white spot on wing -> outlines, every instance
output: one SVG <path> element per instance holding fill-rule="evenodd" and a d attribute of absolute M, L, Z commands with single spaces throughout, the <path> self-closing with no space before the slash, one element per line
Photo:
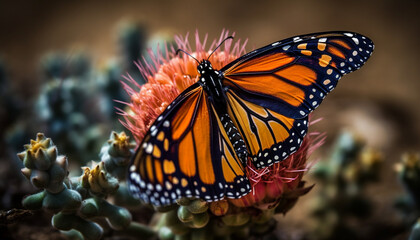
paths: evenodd
<path fill-rule="evenodd" d="M 167 119 L 165 122 L 164 120 L 163 126 L 165 127 L 169 127 L 170 125 L 170 123 Z"/>
<path fill-rule="evenodd" d="M 152 131 L 151 134 L 152 137 L 155 137 L 158 131 L 157 129 L 156 129 Z"/>
<path fill-rule="evenodd" d="M 148 143 L 148 144 L 145 151 L 146 151 L 147 154 L 151 154 L 153 150 L 153 145 L 150 143 Z"/>
<path fill-rule="evenodd" d="M 353 37 L 352 40 L 358 45 L 359 44 L 359 40 L 357 38 Z"/>
<path fill-rule="evenodd" d="M 293 37 L 293 41 L 296 42 L 294 43 L 299 42 L 303 40 L 299 37 L 295 37 L 294 39 Z"/>

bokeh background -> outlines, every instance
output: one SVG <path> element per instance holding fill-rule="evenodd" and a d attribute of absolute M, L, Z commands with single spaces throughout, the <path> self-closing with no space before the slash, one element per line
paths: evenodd
<path fill-rule="evenodd" d="M 51 127 L 55 122 L 47 117 L 42 118 L 42 95 L 51 96 L 45 93 L 46 85 L 51 84 L 50 80 L 60 78 L 81 79 L 79 83 L 91 78 L 98 78 L 103 80 L 90 83 L 91 94 L 83 92 L 83 99 L 87 100 L 91 115 L 82 121 L 83 129 L 89 128 L 91 141 L 85 149 L 96 149 L 95 137 L 105 140 L 111 129 L 122 130 L 115 115 L 103 118 L 103 112 L 96 114 L 101 106 L 95 96 L 98 89 L 106 89 L 105 79 L 122 80 L 121 74 L 134 71 L 131 63 L 141 56 L 147 47 L 155 47 L 157 42 L 165 40 L 170 42 L 174 34 L 194 33 L 197 29 L 201 35 L 208 34 L 210 39 L 218 38 L 223 28 L 235 32 L 236 39 L 248 39 L 248 51 L 275 41 L 295 35 L 321 31 L 344 30 L 358 32 L 370 37 L 375 42 L 375 52 L 363 68 L 343 78 L 338 87 L 314 113 L 312 117 L 324 119 L 313 126 L 313 131 L 326 132 L 328 137 L 325 145 L 314 154 L 313 160 L 323 161 L 329 153 L 337 136 L 346 129 L 365 141 L 366 145 L 381 152 L 384 160 L 379 183 L 368 185 L 366 192 L 373 204 L 373 218 L 399 221 L 401 217 L 394 206 L 395 199 L 405 191 L 398 181 L 394 165 L 400 161 L 403 153 L 420 151 L 420 70 L 418 61 L 420 54 L 420 18 L 418 14 L 420 1 L 337 1 L 331 0 L 309 1 L 161 1 L 1 1 L 0 6 L 0 21 L 1 105 L 1 178 L 2 209 L 20 206 L 19 197 L 34 190 L 22 183 L 15 153 L 23 150 L 22 144 L 35 137 L 36 131 L 52 132 Z M 294 209 L 285 216 L 279 217 L 279 229 L 286 231 L 293 236 L 301 234 L 309 225 L 311 199 L 317 194 L 316 185 L 314 190 L 303 198 Z M 141 42 L 137 53 L 128 53 L 130 44 L 124 36 L 130 33 L 130 26 L 141 30 L 130 37 Z M 409 228 L 403 229 L 386 239 L 404 239 L 408 236 Z M 101 94 L 100 103 L 108 96 L 120 96 L 124 102 L 126 95 Z M 99 130 L 87 127 L 87 125 L 102 124 Z M 77 140 L 77 129 L 69 139 Z M 90 155 L 80 162 L 91 160 L 95 155 Z M 17 191 L 13 186 L 19 186 L 21 196 Z"/>

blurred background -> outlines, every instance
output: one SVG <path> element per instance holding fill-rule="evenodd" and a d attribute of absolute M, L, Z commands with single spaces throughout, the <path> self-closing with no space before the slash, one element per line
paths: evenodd
<path fill-rule="evenodd" d="M 371 211 L 368 218 L 353 220 L 374 225 L 370 233 L 383 228 L 393 229 L 383 239 L 407 239 L 412 222 L 404 222 L 405 213 L 398 208 L 399 198 L 405 194 L 396 165 L 405 153 L 415 153 L 420 151 L 420 86 L 418 57 L 420 53 L 420 19 L 418 15 L 420 1 L 336 1 L 332 0 L 310 1 L 125 1 L 40 1 L 1 1 L 0 6 L 0 89 L 1 96 L 0 123 L 1 142 L 0 154 L 0 183 L 1 209 L 19 208 L 22 196 L 34 191 L 20 174 L 21 165 L 15 154 L 23 150 L 23 145 L 34 139 L 37 132 L 45 132 L 72 161 L 82 164 L 96 158 L 101 145 L 107 138 L 111 130 L 123 131 L 114 107 L 124 107 L 112 100 L 128 101 L 119 83 L 123 74 L 130 73 L 142 81 L 133 63 L 145 53 L 147 48 L 155 48 L 158 42 L 171 42 L 174 35 L 193 33 L 198 30 L 201 36 L 208 34 L 210 40 L 218 38 L 223 28 L 235 33 L 236 39 L 248 39 L 247 51 L 291 36 L 320 31 L 343 30 L 358 32 L 371 38 L 375 44 L 375 52 L 363 68 L 343 78 L 338 87 L 313 114 L 313 119 L 324 119 L 310 128 L 314 131 L 325 132 L 327 136 L 326 144 L 313 155 L 312 160 L 320 162 L 328 160 L 343 132 L 349 133 L 365 146 L 381 153 L 383 160 L 377 182 L 365 186 L 362 193 L 369 199 Z M 311 213 L 315 199 L 324 183 L 309 174 L 306 179 L 310 183 L 316 183 L 314 190 L 299 201 L 299 207 L 293 209 L 285 216 L 278 216 L 278 237 L 287 236 L 283 239 L 304 239 L 317 224 Z M 370 239 L 362 234 L 359 239 Z M 337 213 L 336 220 L 343 216 Z"/>

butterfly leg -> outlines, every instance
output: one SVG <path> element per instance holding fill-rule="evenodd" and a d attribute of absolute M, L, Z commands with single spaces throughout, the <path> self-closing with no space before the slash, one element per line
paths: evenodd
<path fill-rule="evenodd" d="M 221 115 L 220 119 L 226 132 L 231 143 L 235 151 L 235 152 L 241 161 L 244 167 L 245 166 L 247 165 L 248 156 L 248 152 L 244 141 L 240 133 L 233 123 L 229 115 L 228 114 L 225 114 Z"/>

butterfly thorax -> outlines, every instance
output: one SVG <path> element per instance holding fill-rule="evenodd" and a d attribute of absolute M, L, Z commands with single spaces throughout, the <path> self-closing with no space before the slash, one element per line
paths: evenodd
<path fill-rule="evenodd" d="M 222 81 L 223 77 L 222 73 L 217 70 L 213 69 L 211 63 L 207 60 L 203 60 L 197 67 L 200 77 L 199 82 L 208 95 L 209 99 L 212 103 L 222 124 L 224 129 L 227 134 L 230 141 L 237 155 L 245 166 L 247 162 L 248 153 L 246 147 L 246 146 L 240 133 L 237 128 L 233 123 L 227 111 L 227 104 L 225 90 L 222 85 Z"/>
<path fill-rule="evenodd" d="M 207 60 L 202 60 L 198 66 L 197 69 L 200 76 L 199 82 L 203 88 L 207 93 L 214 106 L 219 114 L 226 112 L 226 98 L 225 91 L 223 88 L 221 81 L 222 77 L 221 73 L 217 70 L 213 69 L 211 63 Z"/>

